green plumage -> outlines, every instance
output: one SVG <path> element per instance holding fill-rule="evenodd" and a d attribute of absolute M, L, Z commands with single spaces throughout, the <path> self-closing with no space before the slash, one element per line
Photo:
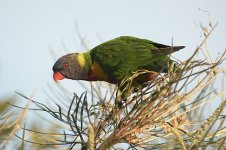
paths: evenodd
<path fill-rule="evenodd" d="M 131 94 L 134 88 L 138 88 L 142 87 L 144 83 L 154 79 L 161 73 L 168 72 L 168 64 L 170 60 L 168 55 L 185 47 L 183 46 L 169 46 L 157 43 L 144 39 L 126 36 L 122 36 L 106 42 L 99 45 L 87 52 L 81 53 L 73 53 L 65 55 L 59 58 L 55 63 L 53 67 L 53 77 L 55 81 L 61 80 L 65 78 L 75 80 L 98 81 L 105 81 L 110 83 L 119 85 L 119 88 L 122 93 L 121 97 L 126 97 Z M 147 72 L 136 77 L 132 80 L 128 80 L 122 83 L 125 78 L 129 78 L 135 72 L 141 70 L 147 70 L 153 72 Z"/>
<path fill-rule="evenodd" d="M 106 42 L 92 49 L 90 53 L 92 60 L 96 62 L 100 65 L 104 72 L 106 72 L 110 78 L 110 79 L 114 80 L 121 81 L 127 76 L 129 76 L 135 71 L 144 69 L 157 72 L 168 72 L 168 63 L 169 59 L 167 55 L 171 53 L 179 50 L 185 47 L 183 46 L 177 46 L 173 47 L 161 44 L 156 43 L 145 39 L 141 39 L 133 37 L 126 36 L 122 36 Z"/>

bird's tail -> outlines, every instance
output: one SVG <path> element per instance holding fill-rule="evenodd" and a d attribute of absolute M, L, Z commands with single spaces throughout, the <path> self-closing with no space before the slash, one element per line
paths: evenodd
<path fill-rule="evenodd" d="M 164 55 L 168 55 L 175 52 L 180 50 L 186 47 L 184 46 L 168 46 L 164 47 L 155 49 L 152 49 L 152 52 L 153 54 L 163 56 Z"/>
<path fill-rule="evenodd" d="M 171 49 L 172 52 L 175 52 L 180 50 L 181 49 L 185 48 L 185 46 L 172 46 Z"/>

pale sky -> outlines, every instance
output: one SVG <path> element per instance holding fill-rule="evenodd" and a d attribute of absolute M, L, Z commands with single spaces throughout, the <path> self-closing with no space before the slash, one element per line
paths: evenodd
<path fill-rule="evenodd" d="M 207 45 L 211 55 L 216 58 L 218 52 L 223 53 L 226 47 L 226 0 L 143 0 L 62 0 L 0 0 L 0 100 L 11 95 L 15 95 L 14 91 L 18 91 L 28 96 L 36 89 L 35 100 L 44 100 L 48 99 L 44 91 L 48 91 L 48 83 L 51 87 L 55 86 L 52 76 L 52 67 L 55 61 L 52 56 L 51 52 L 55 53 L 56 58 L 70 52 L 80 52 L 86 50 L 82 45 L 78 35 L 78 30 L 81 36 L 87 44 L 90 49 L 103 42 L 120 36 L 127 35 L 148 39 L 159 43 L 171 45 L 172 37 L 174 45 L 183 45 L 187 47 L 179 52 L 173 53 L 175 57 L 181 60 L 185 60 L 192 54 L 203 38 L 199 24 L 208 25 L 209 14 L 198 9 L 209 11 L 214 25 L 218 20 L 219 23 L 215 31 L 208 40 Z M 76 81 L 68 80 L 64 80 L 60 82 L 71 92 L 79 93 L 84 92 Z M 215 86 L 219 89 L 222 82 L 220 78 Z M 226 68 L 226 62 L 221 66 Z M 213 104 L 217 105 L 215 101 Z"/>
<path fill-rule="evenodd" d="M 50 52 L 51 50 L 55 52 L 57 57 L 59 57 L 67 52 L 78 52 L 86 50 L 82 45 L 78 37 L 77 28 L 89 46 L 91 48 L 103 42 L 122 35 L 129 35 L 152 40 L 161 43 L 170 45 L 173 36 L 174 45 L 184 45 L 186 48 L 174 54 L 178 59 L 184 60 L 189 57 L 201 41 L 201 28 L 196 26 L 200 24 L 208 25 L 208 14 L 199 10 L 199 8 L 210 12 L 213 24 L 219 21 L 219 25 L 208 41 L 209 50 L 212 56 L 216 56 L 217 52 L 222 52 L 226 47 L 226 12 L 225 8 L 226 4 L 226 0 L 170 0 L 172 1 L 160 0 L 156 1 L 152 0 L 114 0 L 110 1 L 102 0 L 84 0 L 80 1 L 76 0 L 0 0 L 0 93 L 0 97 L 14 94 L 14 90 L 21 92 L 29 96 L 35 88 L 37 90 L 36 97 L 45 97 L 43 92 L 47 87 L 47 82 L 51 85 L 55 84 L 52 78 L 52 66 L 54 62 Z M 65 80 L 61 82 L 74 92 L 80 91 L 76 82 L 69 80 Z"/>

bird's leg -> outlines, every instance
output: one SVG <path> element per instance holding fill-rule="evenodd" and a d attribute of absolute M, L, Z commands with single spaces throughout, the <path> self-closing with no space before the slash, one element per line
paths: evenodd
<path fill-rule="evenodd" d="M 115 105 L 112 111 L 112 115 L 113 121 L 116 123 L 114 124 L 118 124 L 120 119 L 120 115 L 123 110 L 122 107 L 125 106 L 127 98 L 133 93 L 133 88 L 129 88 L 123 89 L 122 85 L 121 88 L 120 86 L 116 93 Z"/>
<path fill-rule="evenodd" d="M 126 83 L 120 86 L 118 84 L 118 89 L 116 93 L 116 95 L 115 104 L 116 108 L 121 108 L 126 101 L 129 96 L 134 92 L 134 87 L 128 86 L 128 83 Z"/>

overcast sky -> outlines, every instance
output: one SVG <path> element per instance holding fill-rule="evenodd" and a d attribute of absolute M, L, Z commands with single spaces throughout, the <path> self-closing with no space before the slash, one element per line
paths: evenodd
<path fill-rule="evenodd" d="M 169 1 L 163 0 L 114 0 L 110 1 L 102 0 L 43 0 L 0 0 L 0 97 L 14 94 L 14 91 L 19 91 L 27 95 L 31 94 L 34 89 L 37 89 L 36 97 L 43 95 L 43 90 L 47 88 L 47 83 L 54 85 L 52 77 L 52 67 L 54 60 L 50 51 L 54 51 L 57 57 L 59 57 L 67 52 L 80 52 L 86 50 L 82 45 L 78 35 L 78 30 L 90 49 L 104 41 L 123 35 L 129 35 L 152 40 L 161 43 L 170 45 L 173 37 L 174 45 L 184 45 L 187 47 L 174 55 L 182 61 L 189 57 L 201 41 L 201 29 L 197 25 L 201 24 L 208 25 L 208 13 L 199 10 L 199 8 L 210 12 L 213 24 L 219 21 L 219 25 L 211 36 L 208 42 L 209 50 L 214 57 L 217 52 L 222 52 L 226 47 L 226 12 L 225 8 L 226 4 L 226 0 L 173 0 Z M 79 90 L 75 82 L 70 80 L 65 80 L 61 82 L 74 91 Z"/>

